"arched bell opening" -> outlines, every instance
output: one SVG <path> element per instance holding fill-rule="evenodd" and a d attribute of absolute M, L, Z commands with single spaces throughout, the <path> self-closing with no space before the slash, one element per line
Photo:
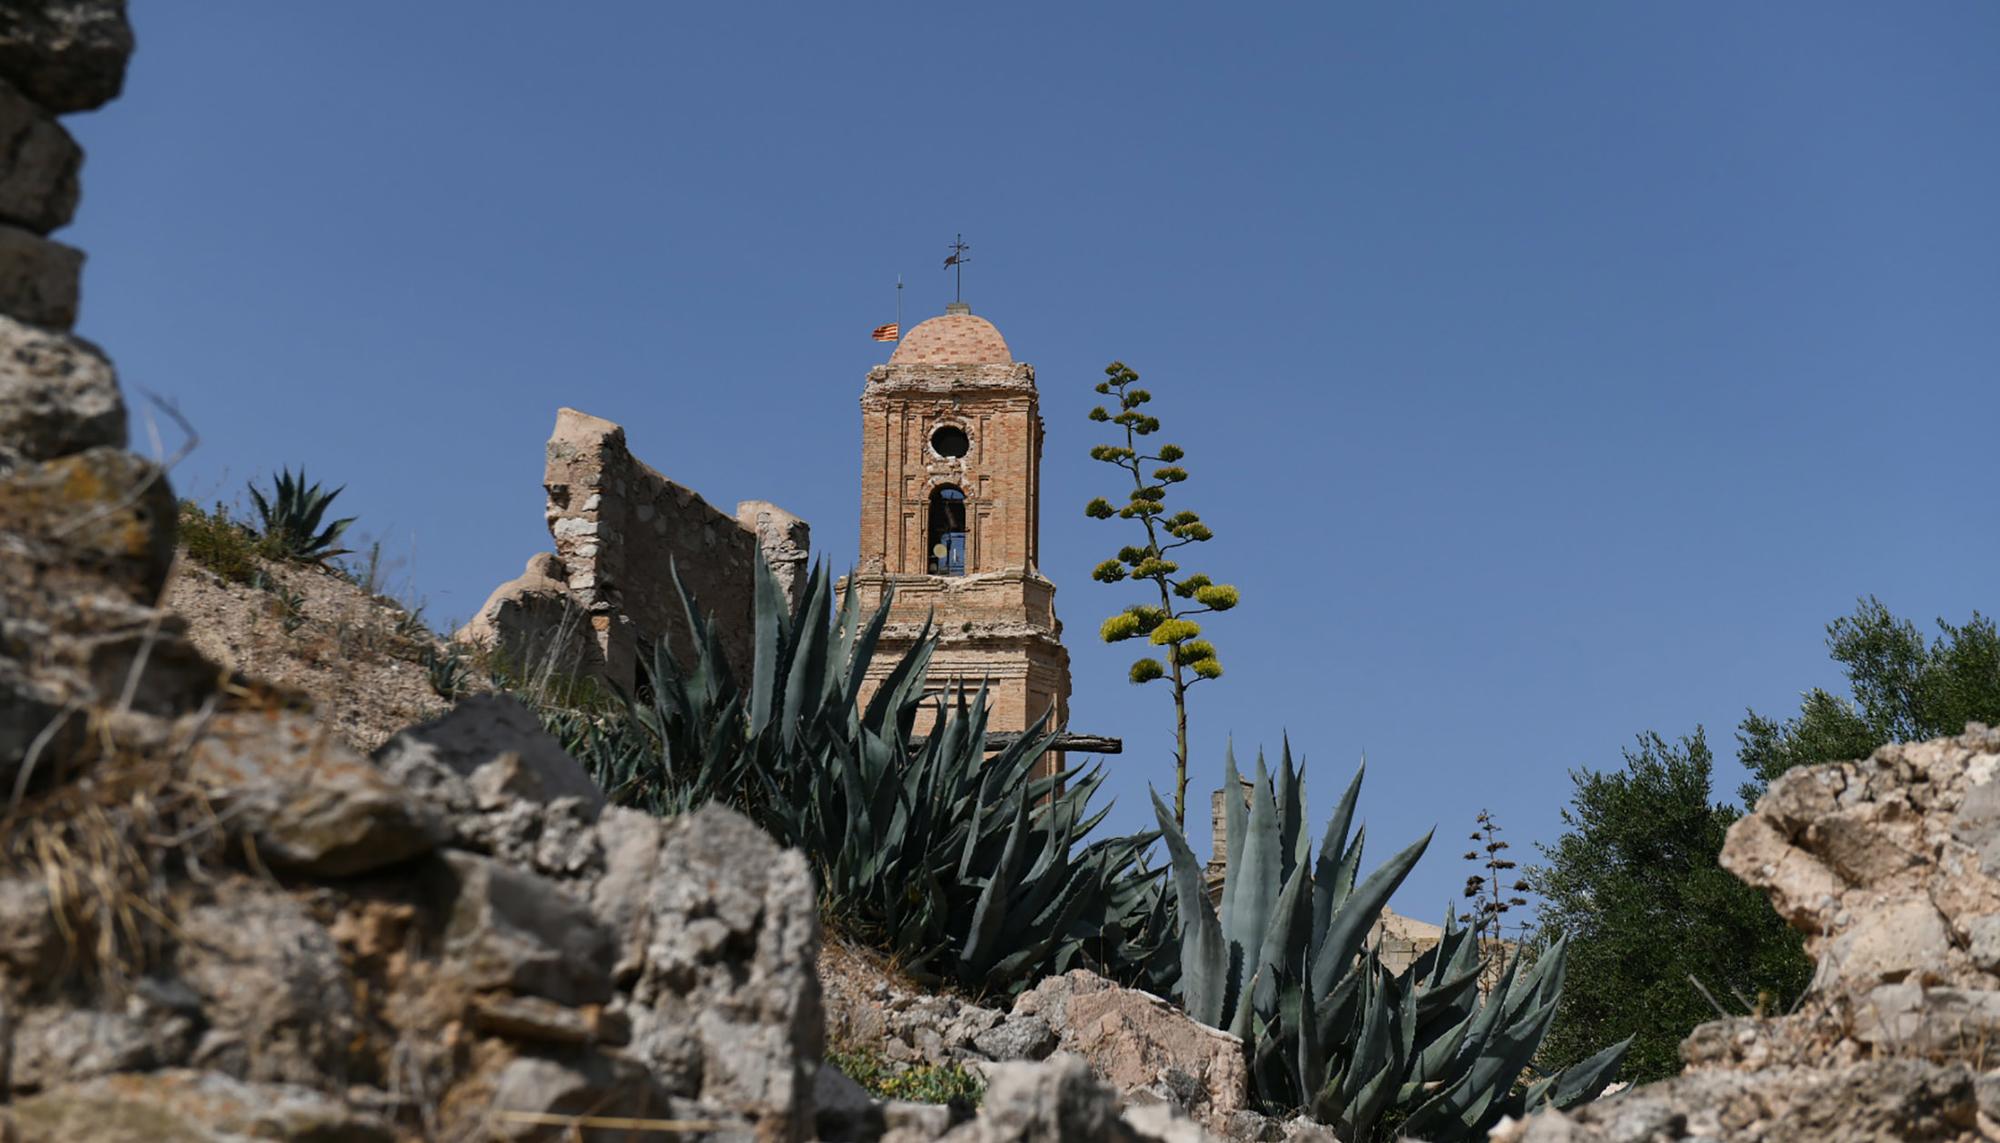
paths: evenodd
<path fill-rule="evenodd" d="M 965 574 L 966 562 L 967 518 L 965 494 L 957 486 L 941 485 L 932 491 L 929 502 L 928 521 L 928 568 L 930 575 L 961 576 Z"/>

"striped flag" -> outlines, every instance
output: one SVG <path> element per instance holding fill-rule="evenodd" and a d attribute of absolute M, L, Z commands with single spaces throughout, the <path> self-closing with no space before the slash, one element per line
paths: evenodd
<path fill-rule="evenodd" d="M 890 323 L 876 327 L 871 335 L 872 340 L 879 342 L 897 342 L 900 337 L 900 323 Z"/>

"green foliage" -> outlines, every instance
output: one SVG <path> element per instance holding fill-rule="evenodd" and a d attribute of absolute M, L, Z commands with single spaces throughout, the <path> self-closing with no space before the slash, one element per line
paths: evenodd
<path fill-rule="evenodd" d="M 304 609 L 306 600 L 303 594 L 279 584 L 270 586 L 271 593 L 282 630 L 287 634 L 294 634 L 302 627 L 306 620 Z"/>
<path fill-rule="evenodd" d="M 878 1099 L 892 1099 L 922 1103 L 958 1105 L 968 1110 L 976 1108 L 983 1099 L 985 1086 L 979 1077 L 959 1063 L 892 1065 L 878 1051 L 848 1048 L 828 1050 L 825 1062 L 834 1067 Z"/>
<path fill-rule="evenodd" d="M 1844 667 L 1853 699 L 1840 698 L 1818 688 L 1804 694 L 1799 715 L 1780 723 L 1750 711 L 1738 728 L 1739 756 L 1754 778 L 1741 792 L 1745 805 L 1752 804 L 1769 782 L 1794 766 L 1867 757 L 1876 747 L 1891 741 L 1914 741 L 1961 733 L 1966 722 L 2000 723 L 2000 635 L 1993 620 L 1975 611 L 1962 627 L 1937 619 L 1940 636 L 1928 642 L 1912 622 L 1895 617 L 1876 597 L 1861 599 L 1852 615 L 1837 619 L 1827 627 L 1830 656 Z"/>
<path fill-rule="evenodd" d="M 1569 942 L 1569 978 L 1545 1056 L 1558 1063 L 1582 1058 L 1607 1037 L 1632 1038 L 1629 1074 L 1641 1083 L 1679 1072 L 1678 1044 L 1696 1025 L 1716 1015 L 1689 980 L 1690 974 L 1716 995 L 1772 993 L 1786 999 L 1802 991 L 1812 972 L 1799 938 L 1776 915 L 1759 893 L 1719 867 L 1717 860 L 1726 829 L 1739 815 L 1737 808 L 1711 801 L 1712 756 L 1700 728 L 1674 745 L 1655 734 L 1642 735 L 1617 772 L 1576 771 L 1573 804 L 1562 812 L 1566 831 L 1555 844 L 1539 846 L 1547 863 L 1525 870 L 1525 881 L 1543 899 L 1537 916 L 1544 936 Z"/>
<path fill-rule="evenodd" d="M 471 674 L 459 648 L 453 644 L 441 651 L 435 646 L 426 647 L 422 656 L 427 682 L 435 694 L 448 702 L 454 702 L 465 695 L 470 688 Z"/>
<path fill-rule="evenodd" d="M 242 524 L 230 518 L 228 510 L 219 502 L 210 513 L 191 500 L 181 500 L 179 504 L 177 540 L 186 550 L 190 558 L 226 581 L 247 585 L 253 584 L 259 575 L 257 538 Z"/>
<path fill-rule="evenodd" d="M 1085 507 L 1086 516 L 1139 521 L 1146 543 L 1122 547 L 1116 558 L 1099 564 L 1091 576 L 1102 583 L 1143 582 L 1159 593 L 1159 608 L 1131 608 L 1106 620 L 1099 633 L 1106 642 L 1117 642 L 1143 634 L 1166 649 L 1164 665 L 1151 657 L 1137 661 L 1127 675 L 1135 685 L 1168 678 L 1175 710 L 1174 821 L 1185 823 L 1188 751 L 1187 692 L 1197 682 L 1221 677 L 1223 672 L 1212 643 L 1202 641 L 1202 654 L 1184 654 L 1181 645 L 1197 638 L 1202 629 L 1187 616 L 1230 609 L 1240 601 L 1236 588 L 1214 584 L 1204 573 L 1181 574 L 1181 563 L 1167 554 L 1175 549 L 1212 540 L 1214 533 L 1191 511 L 1166 512 L 1168 488 L 1190 479 L 1186 468 L 1176 463 L 1186 456 L 1179 445 L 1163 444 L 1150 454 L 1142 451 L 1142 439 L 1160 430 L 1160 420 L 1137 410 L 1152 400 L 1152 393 L 1135 385 L 1139 375 L 1121 362 L 1112 362 L 1105 370 L 1107 379 L 1094 386 L 1098 393 L 1117 398 L 1120 412 L 1111 415 L 1102 405 L 1091 410 L 1089 420 L 1114 423 L 1124 430 L 1124 442 L 1092 445 L 1089 456 L 1123 470 L 1133 482 L 1125 504 L 1115 507 L 1107 497 L 1092 498 Z"/>
<path fill-rule="evenodd" d="M 1274 785 L 1261 756 L 1247 806 L 1230 796 L 1225 811 L 1232 854 L 1218 912 L 1208 897 L 1201 867 L 1157 794 L 1154 808 L 1171 857 L 1181 944 L 1179 993 L 1191 1017 L 1244 1038 L 1250 1055 L 1252 1092 L 1267 1111 L 1303 1110 L 1353 1142 L 1385 1138 L 1394 1131 L 1433 1140 L 1480 1140 L 1497 1120 L 1548 1104 L 1565 1108 L 1595 1097 L 1613 1076 L 1626 1046 L 1616 1045 L 1569 1071 L 1519 1085 L 1551 1024 L 1563 982 L 1566 947 L 1559 941 L 1524 971 L 1517 958 L 1482 999 L 1478 935 L 1448 917 L 1441 943 L 1400 974 L 1390 972 L 1364 943 L 1368 930 L 1430 842 L 1427 834 L 1357 882 L 1365 831 L 1349 836 L 1362 777 L 1359 770 L 1339 801 L 1315 854 L 1303 822 L 1303 774 L 1286 747 Z M 1223 789 L 1236 792 L 1242 783 L 1231 755 Z"/>
<path fill-rule="evenodd" d="M 304 469 L 294 478 L 287 468 L 275 478 L 274 489 L 269 497 L 253 484 L 248 487 L 261 523 L 260 536 L 263 553 L 271 558 L 319 565 L 347 551 L 333 546 L 355 518 L 338 519 L 322 528 L 321 524 L 327 509 L 342 489 L 324 492 L 318 484 L 307 484 Z"/>
<path fill-rule="evenodd" d="M 986 750 L 987 694 L 955 688 L 955 702 L 925 698 L 923 688 L 936 637 L 925 630 L 863 704 L 863 679 L 887 619 L 887 606 L 863 622 L 853 595 L 836 607 L 830 574 L 817 567 L 794 610 L 786 611 L 776 582 L 760 564 L 750 679 L 739 681 L 721 650 L 717 630 L 682 593 L 696 654 L 684 664 L 664 645 L 654 653 L 651 696 L 616 719 L 562 718 L 552 728 L 615 801 L 666 815 L 719 799 L 744 811 L 812 862 L 824 903 L 852 934 L 892 953 L 911 976 L 980 991 L 1015 991 L 1041 976 L 1090 963 L 1109 948 L 1104 936 L 1137 922 L 1126 914 L 1148 904 L 1136 886 L 1148 877 L 1138 862 L 1153 834 L 1086 841 L 1107 811 L 1089 809 L 1105 777 L 1098 768 L 1044 774 L 1041 763 L 1051 740 L 1038 725 L 996 754 Z M 913 729 L 927 704 L 934 712 L 932 732 L 919 739 Z"/>

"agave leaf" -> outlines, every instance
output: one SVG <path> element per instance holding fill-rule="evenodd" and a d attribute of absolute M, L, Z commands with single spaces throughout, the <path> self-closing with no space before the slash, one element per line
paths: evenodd
<path fill-rule="evenodd" d="M 1232 835 L 1232 852 L 1226 881 L 1236 884 L 1234 896 L 1226 902 L 1220 920 L 1226 942 L 1240 949 L 1241 967 L 1234 991 L 1243 998 L 1251 993 L 1251 976 L 1262 959 L 1261 945 L 1282 887 L 1278 876 L 1282 861 L 1278 816 L 1264 759 L 1260 753 L 1253 787 L 1248 824 L 1238 843 Z M 1247 1038 L 1249 1033 L 1249 1004 L 1239 1004 L 1230 1019 L 1229 1032 Z"/>
<path fill-rule="evenodd" d="M 1357 886 L 1333 915 L 1314 961 L 1311 985 L 1321 997 L 1330 993 L 1338 974 L 1353 957 L 1387 901 L 1421 857 L 1434 834 L 1433 830 L 1392 857 Z"/>
<path fill-rule="evenodd" d="M 1314 953 L 1318 951 L 1318 943 L 1328 927 L 1336 904 L 1335 895 L 1340 879 L 1337 871 L 1348 851 L 1347 838 L 1365 771 L 1365 761 L 1357 770 L 1338 802 L 1321 842 L 1315 873 L 1312 928 Z M 1359 845 L 1354 848 L 1353 858 L 1358 866 Z"/>
<path fill-rule="evenodd" d="M 1235 759 L 1232 740 L 1227 743 L 1225 753 L 1225 773 L 1222 793 L 1224 816 L 1224 836 L 1229 851 L 1226 855 L 1226 864 L 1232 871 L 1238 864 L 1238 851 L 1243 847 L 1248 808 L 1242 790 L 1243 782 Z M 1240 879 L 1225 874 L 1219 907 L 1221 917 L 1230 915 Z"/>
<path fill-rule="evenodd" d="M 1221 1027 L 1230 982 L 1228 978 L 1229 952 L 1216 914 L 1205 891 L 1200 865 L 1173 820 L 1171 813 L 1155 791 L 1152 795 L 1162 838 L 1168 847 L 1181 927 L 1181 986 L 1183 1002 L 1190 1017 L 1211 1027 Z"/>
<path fill-rule="evenodd" d="M 1628 1037 L 1557 1073 L 1546 1097 L 1550 1105 L 1560 1110 L 1566 1110 L 1597 1098 L 1613 1080 L 1632 1043 L 1632 1037 Z M 1532 1102 L 1528 1110 L 1535 1110 Z"/>

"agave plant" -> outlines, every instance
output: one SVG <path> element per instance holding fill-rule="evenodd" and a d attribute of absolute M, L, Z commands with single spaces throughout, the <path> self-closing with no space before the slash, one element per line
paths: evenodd
<path fill-rule="evenodd" d="M 662 644 L 651 663 L 651 695 L 615 723 L 560 715 L 551 727 L 615 800 L 660 813 L 676 813 L 712 799 L 733 804 L 810 858 L 826 901 L 851 927 L 897 954 L 901 966 L 919 978 L 948 979 L 969 988 L 1016 990 L 1042 975 L 1086 962 L 1128 923 L 1122 910 L 1145 906 L 1140 858 L 1154 834 L 1086 841 L 1107 811 L 1088 808 L 1105 779 L 1098 768 L 1037 775 L 1037 764 L 1054 740 L 1039 724 L 991 757 L 986 750 L 986 696 L 926 700 L 923 685 L 936 641 L 926 629 L 862 703 L 864 676 L 887 619 L 886 605 L 863 623 L 853 596 L 836 605 L 830 574 L 817 566 L 795 607 L 788 609 L 769 569 L 758 569 L 750 678 L 740 681 L 722 651 L 718 633 L 683 589 L 681 594 L 695 653 L 684 663 Z M 934 729 L 919 742 L 913 728 L 927 702 L 933 703 Z"/>
<path fill-rule="evenodd" d="M 1286 746 L 1274 786 L 1261 755 L 1248 802 L 1228 797 L 1225 814 L 1233 854 L 1218 910 L 1210 901 L 1195 857 L 1157 794 L 1153 799 L 1170 855 L 1180 923 L 1180 995 L 1191 1017 L 1242 1036 L 1249 1049 L 1253 1090 L 1266 1108 L 1305 1111 L 1351 1140 L 1376 1139 L 1391 1121 L 1414 1137 L 1443 1140 L 1480 1138 L 1502 1115 L 1523 1113 L 1546 1103 L 1565 1108 L 1595 1097 L 1609 1083 L 1627 1045 L 1616 1045 L 1558 1075 L 1515 1088 L 1553 1020 L 1566 955 L 1559 941 L 1523 972 L 1517 958 L 1482 1001 L 1477 934 L 1448 918 L 1444 939 L 1405 971 L 1393 974 L 1365 944 L 1366 933 L 1429 844 L 1427 833 L 1357 883 L 1365 830 L 1350 831 L 1364 770 L 1358 770 L 1335 808 L 1315 856 L 1303 827 L 1303 779 Z M 1228 759 L 1225 790 L 1241 789 L 1234 755 Z"/>
<path fill-rule="evenodd" d="M 348 552 L 334 547 L 343 532 L 355 521 L 353 517 L 336 520 L 322 528 L 321 522 L 330 504 L 343 489 L 324 492 L 316 482 L 308 486 L 304 469 L 294 478 L 287 467 L 275 479 L 275 486 L 269 498 L 252 483 L 248 488 L 260 520 L 260 535 L 266 554 L 275 558 L 318 564 Z"/>

